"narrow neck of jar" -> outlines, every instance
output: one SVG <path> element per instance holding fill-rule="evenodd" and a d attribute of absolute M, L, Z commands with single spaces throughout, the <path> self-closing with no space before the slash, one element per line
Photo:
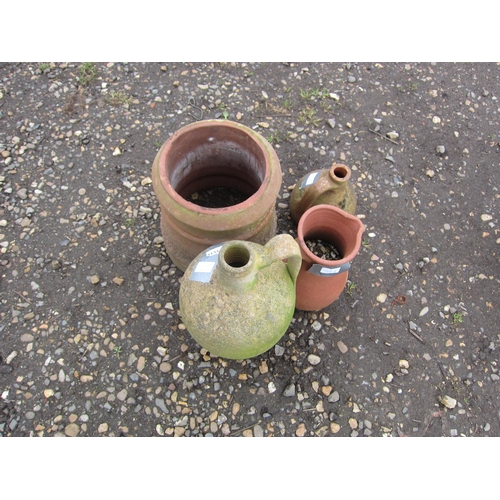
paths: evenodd
<path fill-rule="evenodd" d="M 334 163 L 329 170 L 329 178 L 335 185 L 339 186 L 346 183 L 349 179 L 351 175 L 351 171 L 350 168 L 342 164 L 338 164 Z"/>
<path fill-rule="evenodd" d="M 236 292 L 242 292 L 252 287 L 256 277 L 257 268 L 255 254 L 248 244 L 242 241 L 228 242 L 222 247 L 219 256 L 218 264 L 221 283 L 226 289 Z"/>

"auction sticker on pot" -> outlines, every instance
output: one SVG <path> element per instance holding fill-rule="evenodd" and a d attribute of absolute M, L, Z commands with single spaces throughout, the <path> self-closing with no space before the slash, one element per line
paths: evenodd
<path fill-rule="evenodd" d="M 312 184 L 316 181 L 320 174 L 320 171 L 317 171 L 310 174 L 306 177 L 302 183 L 301 188 L 304 188 Z"/>
<path fill-rule="evenodd" d="M 337 275 L 342 273 L 348 270 L 351 266 L 350 261 L 340 266 L 323 266 L 319 264 L 313 264 L 307 272 L 315 274 L 323 277 L 329 277 Z"/>
<path fill-rule="evenodd" d="M 195 281 L 207 283 L 209 282 L 218 261 L 218 257 L 220 250 L 223 245 L 219 244 L 211 247 L 207 250 L 205 252 L 196 264 L 189 278 L 190 280 Z"/>

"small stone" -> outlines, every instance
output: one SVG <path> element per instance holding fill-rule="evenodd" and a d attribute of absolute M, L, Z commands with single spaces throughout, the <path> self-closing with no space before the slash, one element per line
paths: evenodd
<path fill-rule="evenodd" d="M 171 371 L 172 369 L 172 365 L 168 362 L 162 362 L 160 365 L 160 371 L 163 373 L 167 373 Z"/>
<path fill-rule="evenodd" d="M 316 331 L 317 331 L 321 330 L 322 326 L 321 323 L 316 320 L 312 323 L 311 327 Z"/>
<path fill-rule="evenodd" d="M 144 356 L 140 356 L 138 360 L 137 367 L 137 371 L 140 372 L 144 369 L 145 365 L 145 360 Z"/>
<path fill-rule="evenodd" d="M 94 285 L 99 283 L 100 281 L 100 277 L 97 275 L 91 275 L 93 276 L 88 276 L 87 279 L 90 283 Z"/>
<path fill-rule="evenodd" d="M 338 349 L 340 350 L 342 354 L 344 354 L 348 352 L 348 347 L 342 341 L 338 341 L 337 344 Z"/>
<path fill-rule="evenodd" d="M 294 384 L 291 384 L 286 387 L 284 393 L 282 394 L 286 397 L 294 397 L 296 392 Z"/>
<path fill-rule="evenodd" d="M 393 140 L 397 140 L 399 138 L 399 134 L 395 131 L 391 131 L 386 134 L 386 135 L 389 139 Z"/>
<path fill-rule="evenodd" d="M 420 311 L 419 316 L 423 316 L 428 313 L 429 309 L 427 306 L 425 307 Z"/>
<path fill-rule="evenodd" d="M 435 115 L 432 119 L 432 121 L 434 124 L 438 124 L 442 122 L 441 121 L 440 117 L 436 116 Z"/>
<path fill-rule="evenodd" d="M 79 434 L 80 430 L 80 427 L 75 423 L 70 423 L 65 427 L 65 431 L 66 436 L 71 437 L 75 437 Z"/>
<path fill-rule="evenodd" d="M 321 358 L 318 356 L 314 354 L 309 354 L 307 358 L 308 362 L 312 365 L 314 366 L 317 365 L 321 362 Z"/>
<path fill-rule="evenodd" d="M 444 154 L 446 150 L 445 151 L 445 146 L 441 145 L 438 145 L 436 148 L 436 153 L 439 154 Z"/>
<path fill-rule="evenodd" d="M 284 352 L 285 352 L 285 348 L 279 345 L 275 345 L 275 355 L 279 357 L 283 356 Z"/>
<path fill-rule="evenodd" d="M 149 261 L 152 266 L 159 266 L 161 263 L 161 259 L 158 257 L 151 257 Z"/>
<path fill-rule="evenodd" d="M 457 400 L 446 395 L 444 396 L 438 396 L 438 399 L 441 404 L 450 409 L 456 408 L 455 407 L 457 403 Z"/>
<path fill-rule="evenodd" d="M 380 293 L 377 297 L 377 301 L 381 303 L 383 303 L 385 302 L 387 298 L 387 294 L 383 293 Z"/>
<path fill-rule="evenodd" d="M 331 393 L 329 397 L 328 395 L 328 402 L 337 402 L 340 400 L 340 396 L 338 392 L 339 391 L 335 391 Z"/>
<path fill-rule="evenodd" d="M 409 362 L 407 360 L 403 359 L 399 360 L 399 366 L 400 368 L 409 369 Z"/>
<path fill-rule="evenodd" d="M 124 283 L 124 278 L 118 277 L 114 277 L 112 281 L 116 284 L 120 286 Z"/>
<path fill-rule="evenodd" d="M 335 434 L 339 432 L 341 428 L 341 427 L 338 423 L 334 422 L 333 421 L 330 425 L 330 429 L 333 434 Z"/>
<path fill-rule="evenodd" d="M 263 437 L 264 435 L 264 434 L 263 430 L 261 426 L 257 424 L 253 428 L 253 432 L 255 437 Z"/>
<path fill-rule="evenodd" d="M 102 434 L 108 431 L 109 427 L 108 423 L 101 423 L 98 428 L 98 432 Z"/>
<path fill-rule="evenodd" d="M 302 437 L 305 435 L 306 431 L 306 427 L 304 423 L 300 423 L 295 432 L 296 436 L 298 437 Z"/>
<path fill-rule="evenodd" d="M 485 222 L 488 221 L 490 221 L 494 218 L 491 215 L 487 214 L 482 214 L 481 216 L 481 220 Z"/>
<path fill-rule="evenodd" d="M 126 389 L 122 389 L 121 391 L 117 393 L 116 397 L 121 401 L 125 401 L 125 400 L 127 397 L 128 393 Z"/>
<path fill-rule="evenodd" d="M 335 128 L 336 122 L 334 118 L 332 118 L 327 120 L 327 124 L 333 129 Z"/>
<path fill-rule="evenodd" d="M 429 178 L 433 178 L 435 174 L 435 173 L 432 169 L 428 169 L 426 172 L 426 174 Z"/>

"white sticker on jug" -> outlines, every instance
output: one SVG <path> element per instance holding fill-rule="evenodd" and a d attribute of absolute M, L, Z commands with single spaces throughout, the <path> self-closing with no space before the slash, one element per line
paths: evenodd
<path fill-rule="evenodd" d="M 322 267 L 320 271 L 321 274 L 338 274 L 341 268 L 340 267 L 334 268 Z"/>
<path fill-rule="evenodd" d="M 193 281 L 197 281 L 205 283 L 209 282 L 218 261 L 218 255 L 222 246 L 223 245 L 219 244 L 211 247 L 204 253 L 194 268 L 190 275 L 189 279 Z"/>
<path fill-rule="evenodd" d="M 349 261 L 339 266 L 331 267 L 323 266 L 319 264 L 313 264 L 307 272 L 320 276 L 325 277 L 331 277 L 338 274 L 348 271 L 351 265 Z"/>
<path fill-rule="evenodd" d="M 194 270 L 194 272 L 199 273 L 211 273 L 215 265 L 215 262 L 199 262 L 196 266 Z"/>
<path fill-rule="evenodd" d="M 303 184 L 301 187 L 303 187 L 308 186 L 312 184 L 316 181 L 318 176 L 319 176 L 320 172 L 315 172 L 308 175 Z"/>

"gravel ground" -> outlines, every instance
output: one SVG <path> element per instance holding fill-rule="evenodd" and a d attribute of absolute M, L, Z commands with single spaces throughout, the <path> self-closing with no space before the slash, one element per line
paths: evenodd
<path fill-rule="evenodd" d="M 447 436 L 500 436 L 499 291 L 500 65 L 493 63 L 199 63 L 1 63 L 0 76 L 0 436 Z M 207 118 L 227 118 L 258 130 L 276 149 L 285 176 L 277 205 L 279 233 L 297 234 L 287 206 L 292 186 L 307 172 L 339 162 L 350 166 L 358 200 L 357 214 L 366 226 L 361 251 L 352 264 L 347 288 L 337 302 L 315 314 L 296 310 L 291 326 L 277 346 L 255 358 L 238 362 L 212 357 L 191 338 L 178 312 L 179 279 L 182 275 L 167 256 L 160 233 L 159 206 L 151 185 L 151 166 L 156 153 L 166 139 L 183 125 Z"/>

